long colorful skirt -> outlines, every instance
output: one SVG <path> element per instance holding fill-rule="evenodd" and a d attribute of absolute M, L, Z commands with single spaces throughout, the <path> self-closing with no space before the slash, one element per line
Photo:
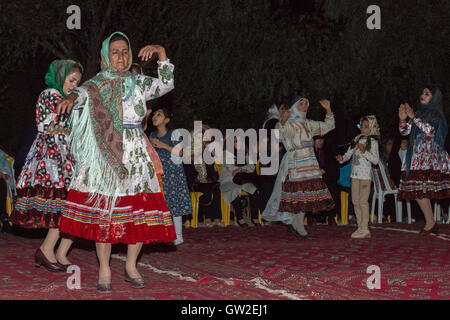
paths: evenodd
<path fill-rule="evenodd" d="M 70 153 L 66 140 L 66 134 L 56 134 L 45 132 L 39 132 L 27 156 L 26 161 L 19 176 L 16 187 L 17 193 L 17 199 L 15 207 L 10 218 L 12 223 L 19 226 L 30 229 L 43 228 L 57 228 L 59 223 L 67 193 L 67 187 L 69 186 L 73 173 L 73 169 L 74 160 Z"/>
<path fill-rule="evenodd" d="M 410 200 L 425 199 L 423 198 L 438 200 L 450 198 L 450 174 L 443 173 L 435 170 L 410 170 L 406 177 L 406 171 L 402 171 L 398 194 L 400 200 Z"/>
<path fill-rule="evenodd" d="M 301 212 L 312 213 L 318 213 L 324 211 L 328 211 L 334 208 L 335 205 L 331 195 L 325 183 L 322 179 L 313 179 L 315 180 L 299 181 L 292 181 L 286 180 L 282 185 L 282 190 L 280 198 L 280 203 L 279 212 L 284 212 L 297 213 Z"/>
<path fill-rule="evenodd" d="M 22 189 L 17 189 L 18 198 L 14 210 L 11 215 L 10 219 L 12 223 L 21 227 L 30 229 L 43 228 L 58 228 L 59 223 L 64 205 L 64 201 L 67 195 L 67 190 L 63 188 L 56 189 L 43 187 L 39 185 L 34 187 Z"/>
<path fill-rule="evenodd" d="M 112 211 L 101 209 L 95 207 L 93 201 L 89 201 L 89 193 L 84 193 L 73 189 L 69 191 L 59 226 L 60 231 L 66 233 L 79 237 L 101 243 L 119 243 L 134 244 L 138 242 L 150 243 L 151 242 L 169 242 L 175 240 L 176 236 L 171 215 L 161 192 L 155 193 L 141 193 L 134 195 L 126 196 L 122 196 L 118 198 Z"/>

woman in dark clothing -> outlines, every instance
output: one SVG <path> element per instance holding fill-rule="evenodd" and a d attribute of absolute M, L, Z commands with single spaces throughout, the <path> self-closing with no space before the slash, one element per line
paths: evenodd
<path fill-rule="evenodd" d="M 218 181 L 218 175 L 215 169 L 214 165 L 210 165 L 203 163 L 205 169 L 206 177 L 200 177 L 201 173 L 198 172 L 194 164 L 184 164 L 184 168 L 189 189 L 192 192 L 200 192 L 204 194 L 199 199 L 199 217 L 204 216 L 205 220 L 206 226 L 224 226 L 221 222 L 220 191 Z"/>
<path fill-rule="evenodd" d="M 320 215 L 326 219 L 328 216 L 328 225 L 336 225 L 335 218 L 340 207 L 340 190 L 337 182 L 339 178 L 339 165 L 335 158 L 337 154 L 337 150 L 334 135 L 327 134 L 326 137 L 318 136 L 314 137 L 314 146 L 315 152 L 322 174 L 322 176 L 331 194 L 336 205 L 332 210 L 322 212 Z M 315 216 L 307 217 L 312 220 Z"/>

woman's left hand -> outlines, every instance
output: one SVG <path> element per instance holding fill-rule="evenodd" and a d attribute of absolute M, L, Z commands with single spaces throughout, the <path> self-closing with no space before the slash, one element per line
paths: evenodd
<path fill-rule="evenodd" d="M 413 110 L 408 103 L 405 103 L 405 110 L 408 117 L 412 119 L 415 117 L 414 111 Z"/>
<path fill-rule="evenodd" d="M 141 57 L 142 62 L 143 61 L 147 61 L 151 58 L 154 53 L 157 53 L 159 61 L 163 61 L 167 60 L 165 49 L 165 48 L 159 45 L 148 45 L 144 47 L 139 51 L 138 57 Z"/>
<path fill-rule="evenodd" d="M 321 100 L 319 102 L 322 106 L 327 112 L 327 113 L 331 113 L 331 105 L 329 100 L 325 99 Z"/>

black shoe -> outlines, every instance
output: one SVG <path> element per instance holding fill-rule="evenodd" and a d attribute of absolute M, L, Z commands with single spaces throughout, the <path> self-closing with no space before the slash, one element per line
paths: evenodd
<path fill-rule="evenodd" d="M 1 221 L 2 225 L 1 232 L 4 233 L 10 233 L 12 229 L 12 228 L 9 223 L 9 221 Z"/>
<path fill-rule="evenodd" d="M 421 230 L 419 234 L 419 235 L 426 236 L 431 234 L 432 233 L 438 235 L 438 233 L 439 227 L 437 223 L 435 221 L 435 224 L 432 229 L 431 229 L 427 231 L 424 229 Z"/>
<path fill-rule="evenodd" d="M 241 227 L 248 227 L 248 224 L 245 222 L 241 224 L 241 222 L 240 224 L 238 220 L 237 222 L 238 226 Z"/>
<path fill-rule="evenodd" d="M 307 235 L 305 236 L 302 235 L 296 230 L 295 229 L 292 225 L 288 225 L 288 228 L 287 226 L 288 231 L 297 237 L 297 238 L 302 239 L 310 239 Z"/>

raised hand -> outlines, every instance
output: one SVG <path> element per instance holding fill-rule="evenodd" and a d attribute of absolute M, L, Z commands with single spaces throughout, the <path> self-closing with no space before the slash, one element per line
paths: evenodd
<path fill-rule="evenodd" d="M 413 110 L 408 103 L 405 103 L 405 111 L 408 117 L 412 119 L 415 118 L 415 115 Z"/>
<path fill-rule="evenodd" d="M 321 100 L 319 102 L 322 106 L 327 112 L 331 112 L 331 105 L 329 100 L 325 99 Z"/>
<path fill-rule="evenodd" d="M 154 53 L 158 54 L 159 61 L 164 61 L 167 59 L 164 47 L 163 47 L 159 45 L 148 45 L 144 47 L 139 51 L 138 57 L 140 57 L 142 61 L 147 61 L 151 58 Z"/>
<path fill-rule="evenodd" d="M 401 104 L 398 110 L 398 114 L 399 118 L 401 121 L 405 121 L 407 117 L 406 108 L 405 110 L 405 105 L 403 104 Z"/>

